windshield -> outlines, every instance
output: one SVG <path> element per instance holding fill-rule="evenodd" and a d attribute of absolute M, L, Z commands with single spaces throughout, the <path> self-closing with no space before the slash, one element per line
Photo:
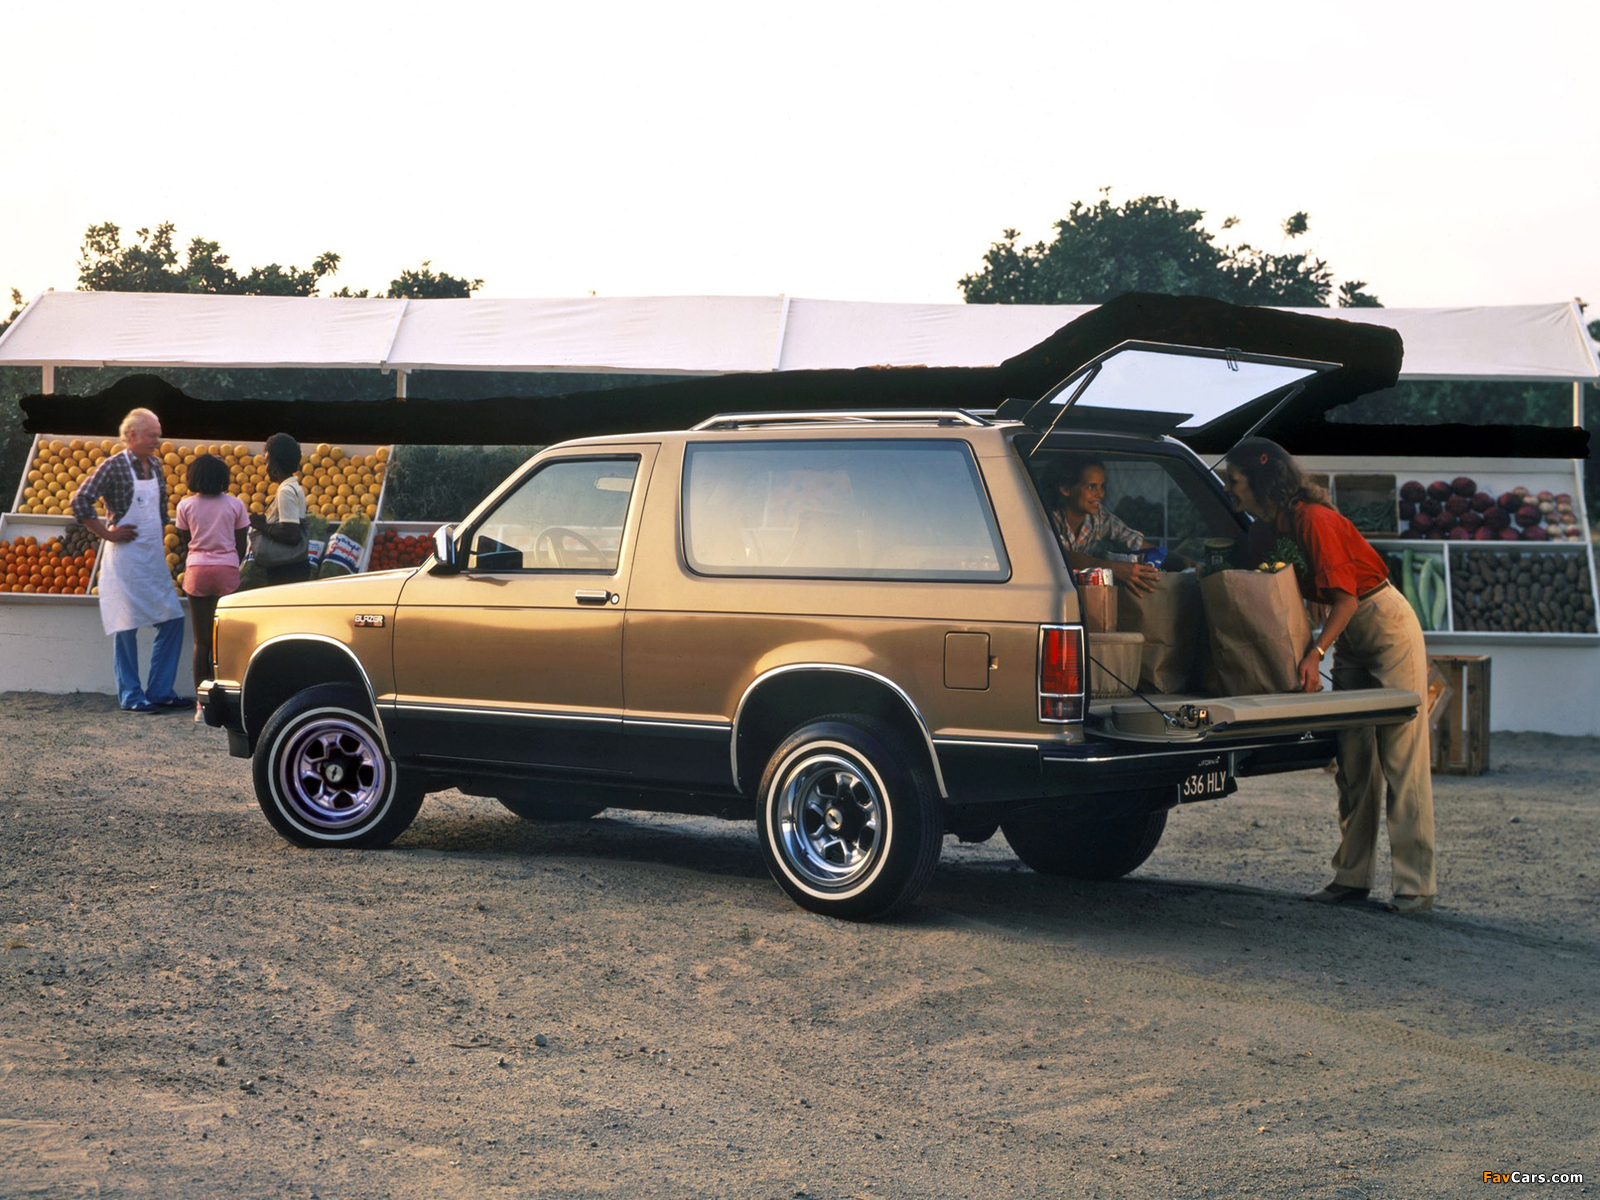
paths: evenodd
<path fill-rule="evenodd" d="M 1201 427 L 1258 398 L 1338 366 L 1334 363 L 1243 355 L 1192 347 L 1125 342 L 1068 377 L 1046 399 L 1051 406 L 1080 405 L 1097 408 L 1186 415 L 1177 428 Z"/>

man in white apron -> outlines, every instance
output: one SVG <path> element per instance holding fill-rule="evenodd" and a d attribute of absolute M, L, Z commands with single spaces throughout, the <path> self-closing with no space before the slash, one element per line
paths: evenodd
<path fill-rule="evenodd" d="M 164 537 L 168 500 L 166 482 L 157 453 L 161 440 L 160 420 L 149 409 L 134 409 L 123 420 L 120 431 L 126 450 L 105 459 L 73 496 L 72 509 L 79 522 L 103 541 L 98 582 L 100 614 L 104 631 L 114 639 L 114 662 L 119 704 L 126 711 L 147 712 L 193 705 L 193 700 L 177 696 L 173 684 L 184 639 L 184 616 L 165 557 Z M 140 685 L 137 629 L 152 625 L 156 628 L 148 686 Z M 95 510 L 95 500 L 103 500 L 111 520 L 102 520 Z"/>

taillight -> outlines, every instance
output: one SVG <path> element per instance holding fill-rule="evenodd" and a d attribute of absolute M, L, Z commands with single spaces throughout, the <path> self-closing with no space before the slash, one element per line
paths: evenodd
<path fill-rule="evenodd" d="M 1082 627 L 1076 626 L 1041 626 L 1038 674 L 1039 716 L 1041 721 L 1050 722 L 1082 721 L 1084 713 L 1085 686 L 1084 669 L 1085 658 Z"/>

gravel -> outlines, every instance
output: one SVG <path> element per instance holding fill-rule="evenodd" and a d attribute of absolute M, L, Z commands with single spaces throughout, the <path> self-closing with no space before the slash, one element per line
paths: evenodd
<path fill-rule="evenodd" d="M 1357 1199 L 1529 1194 L 1483 1181 L 1485 1172 L 1584 1173 L 1562 1196 L 1600 1195 L 1600 1036 L 1594 1017 L 1600 950 L 1600 742 L 1495 734 L 1487 776 L 1436 778 L 1442 895 L 1435 913 L 1400 919 L 1373 902 L 1330 910 L 1299 898 L 1327 881 L 1334 838 L 1333 778 L 1321 771 L 1245 781 L 1238 796 L 1174 812 L 1161 847 L 1134 876 L 1114 884 L 1061 883 L 1022 869 L 1000 836 L 978 847 L 949 840 L 931 888 L 906 915 L 867 926 L 830 921 L 793 907 L 764 873 L 751 825 L 611 811 L 582 825 L 537 825 L 454 791 L 429 797 L 414 827 L 387 851 L 301 851 L 274 836 L 254 803 L 247 764 L 185 713 L 121 714 L 106 696 L 0 695 L 0 1196 L 567 1197 L 1300 1196 Z"/>

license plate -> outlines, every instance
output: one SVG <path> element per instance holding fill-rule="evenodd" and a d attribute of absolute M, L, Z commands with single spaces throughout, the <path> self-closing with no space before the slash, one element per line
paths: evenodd
<path fill-rule="evenodd" d="M 1237 788 L 1230 756 L 1221 756 L 1203 761 L 1179 783 L 1179 800 L 1184 803 L 1220 798 L 1232 794 Z"/>

